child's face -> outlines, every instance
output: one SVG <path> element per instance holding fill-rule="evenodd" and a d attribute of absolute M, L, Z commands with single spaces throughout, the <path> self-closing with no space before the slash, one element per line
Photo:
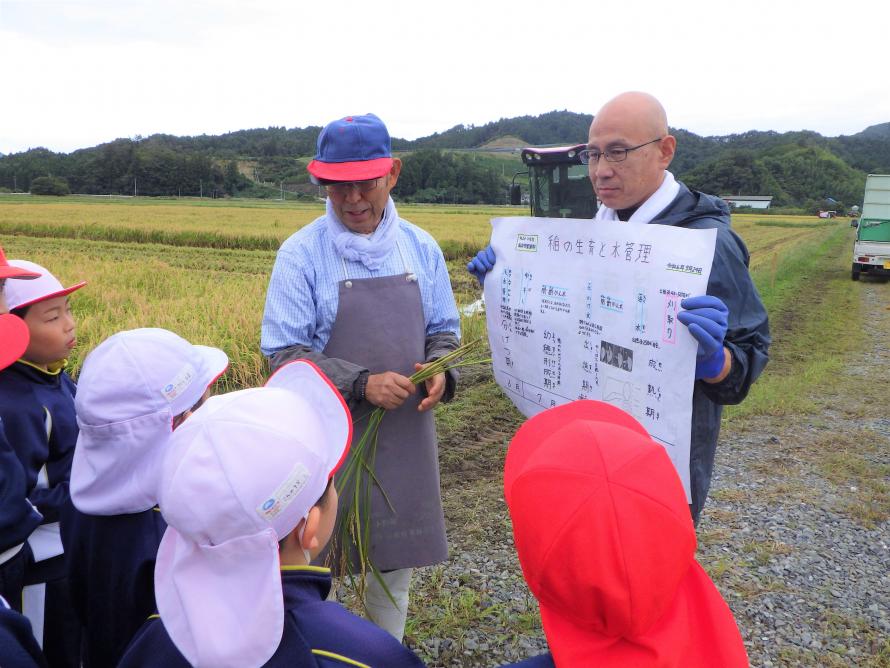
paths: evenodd
<path fill-rule="evenodd" d="M 209 386 L 203 394 L 197 403 L 183 413 L 174 417 L 172 425 L 173 431 L 183 424 L 185 420 L 189 418 L 198 408 L 210 398 L 211 394 L 211 389 Z"/>
<path fill-rule="evenodd" d="M 76 344 L 75 331 L 75 324 L 66 295 L 35 303 L 29 309 L 24 319 L 30 329 L 30 342 L 23 357 L 31 363 L 44 367 L 67 357 Z"/>

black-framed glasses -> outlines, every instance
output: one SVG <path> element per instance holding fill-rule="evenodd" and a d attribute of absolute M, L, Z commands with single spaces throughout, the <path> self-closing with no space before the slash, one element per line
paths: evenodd
<path fill-rule="evenodd" d="M 625 148 L 621 148 L 617 147 L 609 148 L 602 152 L 596 149 L 587 149 L 581 150 L 578 154 L 580 161 L 584 164 L 597 163 L 602 156 L 606 161 L 615 163 L 622 162 L 627 159 L 628 153 L 653 143 L 661 141 L 665 137 L 660 137 L 636 146 Z"/>
<path fill-rule="evenodd" d="M 367 193 L 377 188 L 380 177 L 372 179 L 357 181 L 340 182 L 324 183 L 325 187 L 328 193 L 343 196 L 350 194 L 354 188 L 361 193 Z"/>

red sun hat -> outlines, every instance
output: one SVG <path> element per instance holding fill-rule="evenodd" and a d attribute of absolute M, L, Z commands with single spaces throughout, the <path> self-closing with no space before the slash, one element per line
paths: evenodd
<path fill-rule="evenodd" d="M 523 424 L 510 444 L 505 463 L 505 495 L 513 523 L 515 543 L 525 579 L 540 605 L 542 623 L 557 666 L 647 666 L 697 668 L 749 666 L 745 649 L 732 613 L 709 577 L 695 559 L 696 539 L 683 487 L 664 447 L 654 442 L 631 416 L 604 402 L 578 401 L 540 413 Z"/>
<path fill-rule="evenodd" d="M 7 305 L 10 310 L 27 306 L 51 298 L 64 296 L 87 285 L 85 281 L 76 284 L 66 288 L 45 268 L 35 263 L 23 260 L 10 260 L 9 265 L 38 275 L 36 279 L 28 281 L 21 281 L 7 282 L 5 288 L 5 294 Z"/>
<path fill-rule="evenodd" d="M 314 160 L 306 167 L 316 183 L 320 181 L 357 181 L 373 179 L 383 176 L 391 170 L 393 164 L 390 135 L 382 120 L 372 113 L 358 116 L 350 116 L 333 121 L 323 128 L 317 139 L 317 152 Z"/>
<path fill-rule="evenodd" d="M 0 318 L 0 370 L 4 369 L 17 360 L 25 351 L 29 342 L 29 330 L 27 324 L 20 318 L 11 314 L 2 314 Z"/>
<path fill-rule="evenodd" d="M 1 246 L 0 248 L 0 280 L 9 278 L 20 279 L 33 279 L 38 278 L 41 274 L 31 271 L 9 264 Z"/>

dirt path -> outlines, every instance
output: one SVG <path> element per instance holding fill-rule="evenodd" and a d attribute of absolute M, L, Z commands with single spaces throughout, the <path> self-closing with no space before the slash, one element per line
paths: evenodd
<path fill-rule="evenodd" d="M 861 293 L 861 318 L 854 314 L 836 314 L 865 329 L 862 348 L 851 352 L 840 374 L 812 396 L 819 410 L 812 414 L 778 417 L 758 416 L 725 430 L 721 437 L 713 492 L 699 528 L 699 556 L 734 611 L 754 666 L 890 666 L 890 417 L 887 384 L 890 361 L 890 284 L 870 281 L 849 287 Z"/>

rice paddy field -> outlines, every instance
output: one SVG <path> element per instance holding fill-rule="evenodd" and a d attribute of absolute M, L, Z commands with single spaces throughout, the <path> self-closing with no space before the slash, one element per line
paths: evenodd
<path fill-rule="evenodd" d="M 278 245 L 291 234 L 323 213 L 323 204 L 252 201 L 63 198 L 7 197 L 0 198 L 0 241 L 9 257 L 27 258 L 51 269 L 64 282 L 89 281 L 88 287 L 78 292 L 71 303 L 78 321 L 78 345 L 70 367 L 76 375 L 81 359 L 101 340 L 119 330 L 143 326 L 165 327 L 193 341 L 224 348 L 233 362 L 225 382 L 232 388 L 261 384 L 266 368 L 258 349 L 259 329 L 266 287 Z M 491 217 L 527 214 L 525 207 L 399 206 L 400 215 L 430 232 L 444 248 L 459 306 L 473 302 L 482 294 L 474 280 L 462 269 L 468 257 L 488 241 Z M 812 218 L 735 217 L 734 228 L 744 238 L 752 254 L 752 270 L 764 281 L 774 283 L 787 250 L 819 242 L 836 223 L 815 222 Z M 465 338 L 484 334 L 484 317 L 477 315 L 464 319 Z"/>
<path fill-rule="evenodd" d="M 323 212 L 322 203 L 0 196 L 0 242 L 9 258 L 25 258 L 46 266 L 65 284 L 86 280 L 89 285 L 72 296 L 79 340 L 69 370 L 76 376 L 83 358 L 97 343 L 118 330 L 149 326 L 169 328 L 194 342 L 221 347 L 230 355 L 231 368 L 221 382 L 223 391 L 262 384 L 269 371 L 259 349 L 259 333 L 267 284 L 279 243 Z M 501 473 L 507 441 L 522 419 L 493 382 L 489 368 L 467 368 L 454 403 L 437 408 L 443 496 L 453 557 L 447 564 L 427 569 L 416 578 L 406 639 L 430 666 L 497 666 L 494 656 L 522 656 L 544 646 L 536 607 L 523 582 L 512 549 L 509 518 L 502 500 Z M 846 410 L 855 418 L 877 411 L 885 416 L 886 396 L 878 396 L 879 376 L 842 380 L 863 370 L 846 363 L 868 349 L 868 337 L 837 314 L 868 318 L 862 294 L 879 301 L 883 285 L 866 285 L 870 293 L 851 288 L 848 220 L 751 215 L 733 215 L 733 228 L 748 245 L 752 275 L 770 314 L 773 341 L 770 366 L 742 405 L 725 410 L 721 448 L 764 430 L 756 425 L 769 424 L 777 431 L 796 426 L 795 440 L 806 438 L 817 415 L 847 404 L 818 393 L 855 387 L 859 398 Z M 803 648 L 761 629 L 763 600 L 777 591 L 754 586 L 765 581 L 761 569 L 810 549 L 805 539 L 750 559 L 737 543 L 749 528 L 734 529 L 751 505 L 750 476 L 769 481 L 774 465 L 756 473 L 740 472 L 738 489 L 719 481 L 700 531 L 700 559 L 733 607 L 754 665 L 890 665 L 890 645 L 870 617 L 869 601 L 827 615 L 812 632 L 820 643 L 842 636 L 863 656 L 877 656 L 874 662 L 823 661 L 823 649 Z M 525 207 L 402 206 L 399 214 L 430 232 L 444 249 L 458 306 L 470 305 L 482 292 L 464 267 L 468 258 L 488 241 L 491 217 L 528 215 Z M 814 449 L 807 454 L 831 492 L 826 502 L 815 497 L 818 487 L 802 486 L 789 501 L 790 481 L 765 482 L 755 498 L 807 508 L 844 499 L 858 489 L 876 489 L 869 505 L 857 498 L 836 511 L 860 530 L 881 531 L 890 516 L 887 464 L 862 466 L 835 485 L 839 468 Z M 820 590 L 788 584 L 789 619 L 797 619 L 796 607 Z M 461 316 L 465 340 L 485 335 L 484 315 Z M 765 446 L 780 449 L 775 460 L 789 467 L 782 440 L 772 435 Z M 834 418 L 821 427 L 820 438 L 834 438 Z M 843 457 L 848 462 L 879 455 L 857 453 L 852 447 Z M 760 516 L 744 520 L 756 528 Z"/>

